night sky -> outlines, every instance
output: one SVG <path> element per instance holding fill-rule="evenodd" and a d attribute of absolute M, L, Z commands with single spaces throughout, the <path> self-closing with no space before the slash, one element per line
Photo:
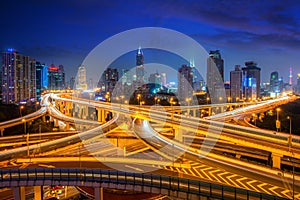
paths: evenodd
<path fill-rule="evenodd" d="M 56 65 L 63 64 L 67 72 L 67 77 L 74 75 L 77 67 L 94 47 L 106 39 L 120 32 L 139 27 L 162 27 L 172 29 L 184 33 L 199 42 L 207 51 L 219 49 L 225 62 L 225 79 L 229 81 L 229 71 L 233 70 L 236 63 L 244 66 L 244 61 L 255 60 L 262 69 L 262 81 L 268 81 L 271 72 L 277 70 L 284 80 L 288 82 L 289 67 L 293 67 L 293 82 L 296 83 L 296 74 L 300 72 L 300 2 L 296 0 L 292 1 L 286 0 L 261 0 L 257 1 L 249 0 L 233 1 L 201 0 L 137 0 L 124 1 L 118 0 L 108 1 L 96 0 L 7 0 L 1 1 L 0 12 L 1 27 L 0 38 L 0 47 L 3 52 L 7 48 L 15 48 L 24 55 L 28 55 L 47 65 L 52 63 Z"/>

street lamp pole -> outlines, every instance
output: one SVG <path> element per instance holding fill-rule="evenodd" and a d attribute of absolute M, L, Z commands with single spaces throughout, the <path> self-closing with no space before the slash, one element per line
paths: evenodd
<path fill-rule="evenodd" d="M 279 112 L 282 110 L 279 108 L 276 109 L 277 113 L 277 117 L 276 124 L 277 132 L 279 132 L 280 125 L 279 116 Z"/>

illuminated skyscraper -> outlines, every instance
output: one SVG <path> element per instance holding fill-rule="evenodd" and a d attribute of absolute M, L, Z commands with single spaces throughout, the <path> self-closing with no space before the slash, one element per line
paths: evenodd
<path fill-rule="evenodd" d="M 96 87 L 100 88 L 101 91 L 109 92 L 112 93 L 118 81 L 119 76 L 118 75 L 118 70 L 114 68 L 107 68 L 103 73 L 98 83 L 98 86 Z"/>
<path fill-rule="evenodd" d="M 60 90 L 65 89 L 65 75 L 63 66 L 61 65 L 58 67 L 57 67 L 53 64 L 51 64 L 49 68 L 48 66 L 48 90 Z"/>
<path fill-rule="evenodd" d="M 225 97 L 224 84 L 224 61 L 221 57 L 220 51 L 218 50 L 214 50 L 216 51 L 210 51 L 209 56 L 207 60 L 207 72 L 206 79 L 207 77 L 206 83 L 208 92 L 212 101 L 214 101 L 222 97 Z"/>
<path fill-rule="evenodd" d="M 138 82 L 143 83 L 144 81 L 144 57 L 143 53 L 141 49 L 141 47 L 139 47 L 136 54 L 136 72 L 137 80 Z"/>
<path fill-rule="evenodd" d="M 13 49 L 8 49 L 8 51 L 2 53 L 2 95 L 2 103 L 7 104 L 24 102 L 35 101 L 36 99 L 36 61 L 28 56 L 23 56 Z"/>
<path fill-rule="evenodd" d="M 193 68 L 184 64 L 178 71 L 178 96 L 180 101 L 185 101 L 185 99 L 191 97 L 193 93 Z"/>
<path fill-rule="evenodd" d="M 270 80 L 270 90 L 269 90 L 271 97 L 276 97 L 281 91 L 280 83 L 283 81 L 280 81 L 278 74 L 278 73 L 279 72 L 275 71 L 271 73 Z"/>
<path fill-rule="evenodd" d="M 166 88 L 167 84 L 167 80 L 166 73 L 161 73 L 161 76 L 162 86 L 165 86 Z"/>
<path fill-rule="evenodd" d="M 240 65 L 235 65 L 235 70 L 230 72 L 230 95 L 233 102 L 240 100 L 242 100 L 242 91 L 243 73 L 240 67 Z"/>
<path fill-rule="evenodd" d="M 257 63 L 256 63 L 252 61 L 245 62 L 245 64 L 246 67 L 242 68 L 243 72 L 243 92 L 244 98 L 249 99 L 254 99 L 260 97 L 260 72 L 261 70 L 258 66 L 257 68 Z"/>
<path fill-rule="evenodd" d="M 86 72 L 86 69 L 84 65 L 80 65 L 78 68 L 77 76 L 77 80 L 76 89 L 83 90 L 87 90 Z"/>
<path fill-rule="evenodd" d="M 48 77 L 46 75 L 46 77 L 44 76 L 44 72 L 47 67 L 46 68 L 45 64 L 41 64 L 40 62 L 36 62 L 36 87 L 37 99 L 40 100 L 41 98 L 41 94 L 43 89 L 45 89 L 43 84 L 44 80 L 44 79 Z"/>

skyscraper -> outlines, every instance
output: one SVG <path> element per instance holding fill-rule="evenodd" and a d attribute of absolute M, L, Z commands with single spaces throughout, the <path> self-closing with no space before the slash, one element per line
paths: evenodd
<path fill-rule="evenodd" d="M 107 68 L 103 73 L 98 83 L 98 86 L 96 87 L 100 88 L 101 91 L 109 92 L 111 93 L 114 89 L 118 81 L 119 76 L 118 75 L 118 70 L 114 68 Z"/>
<path fill-rule="evenodd" d="M 179 101 L 185 101 L 185 99 L 191 97 L 193 93 L 193 71 L 192 67 L 183 64 L 181 68 L 178 69 L 178 93 Z"/>
<path fill-rule="evenodd" d="M 76 89 L 83 90 L 87 90 L 86 72 L 86 69 L 84 65 L 80 65 L 78 68 L 77 76 Z"/>
<path fill-rule="evenodd" d="M 242 100 L 242 93 L 243 89 L 242 88 L 243 76 L 243 72 L 240 67 L 240 65 L 235 65 L 235 70 L 230 72 L 230 92 L 231 100 L 234 102 L 240 100 Z"/>
<path fill-rule="evenodd" d="M 254 61 L 249 61 L 244 63 L 246 67 L 242 68 L 243 72 L 243 78 L 244 76 L 243 85 L 243 92 L 244 98 L 249 99 L 254 99 L 260 97 L 260 72 L 261 70 Z"/>
<path fill-rule="evenodd" d="M 161 73 L 161 76 L 162 86 L 165 86 L 166 88 L 167 84 L 167 80 L 166 73 Z"/>
<path fill-rule="evenodd" d="M 224 84 L 224 61 L 221 57 L 220 51 L 218 50 L 214 50 L 216 51 L 210 51 L 209 56 L 207 60 L 207 77 L 206 83 L 208 92 L 212 101 L 215 101 L 222 97 L 226 98 L 225 97 Z"/>
<path fill-rule="evenodd" d="M 271 97 L 275 97 L 281 92 L 280 89 L 280 83 L 281 81 L 279 79 L 278 73 L 279 72 L 275 71 L 271 73 L 270 80 L 270 91 L 269 89 L 270 95 Z"/>
<path fill-rule="evenodd" d="M 141 49 L 141 47 L 139 47 L 136 54 L 136 72 L 137 80 L 138 82 L 143 83 L 144 81 L 144 57 L 143 53 Z"/>
<path fill-rule="evenodd" d="M 36 100 L 36 61 L 28 56 L 23 56 L 13 49 L 8 49 L 7 52 L 3 52 L 2 55 L 2 103 L 7 104 L 25 102 L 32 101 Z"/>
<path fill-rule="evenodd" d="M 150 74 L 149 79 L 149 83 L 153 83 L 158 86 L 161 87 L 162 85 L 162 80 L 161 76 L 157 71 L 156 73 Z"/>
<path fill-rule="evenodd" d="M 41 95 L 42 91 L 44 88 L 43 84 L 45 76 L 44 78 L 44 71 L 46 67 L 45 64 L 41 64 L 40 62 L 36 62 L 36 91 L 37 99 L 39 100 L 41 99 Z"/>
<path fill-rule="evenodd" d="M 58 67 L 57 67 L 53 64 L 51 64 L 49 68 L 48 66 L 48 90 L 58 90 L 65 89 L 65 75 L 63 66 L 61 65 Z"/>

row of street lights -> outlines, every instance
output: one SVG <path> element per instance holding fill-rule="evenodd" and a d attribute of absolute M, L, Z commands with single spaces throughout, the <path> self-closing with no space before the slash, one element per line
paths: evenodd
<path fill-rule="evenodd" d="M 291 152 L 293 157 L 294 157 L 294 154 L 292 150 L 292 118 L 289 116 L 287 116 L 287 118 L 289 121 L 289 135 L 288 140 L 289 152 Z M 290 158 L 290 160 L 292 164 L 292 199 L 294 199 L 294 193 L 295 195 L 294 187 L 295 179 L 294 175 L 295 171 L 295 167 L 293 162 Z M 276 124 L 277 132 L 279 131 L 280 127 L 279 112 L 282 110 L 279 108 L 276 109 L 277 115 Z"/>

